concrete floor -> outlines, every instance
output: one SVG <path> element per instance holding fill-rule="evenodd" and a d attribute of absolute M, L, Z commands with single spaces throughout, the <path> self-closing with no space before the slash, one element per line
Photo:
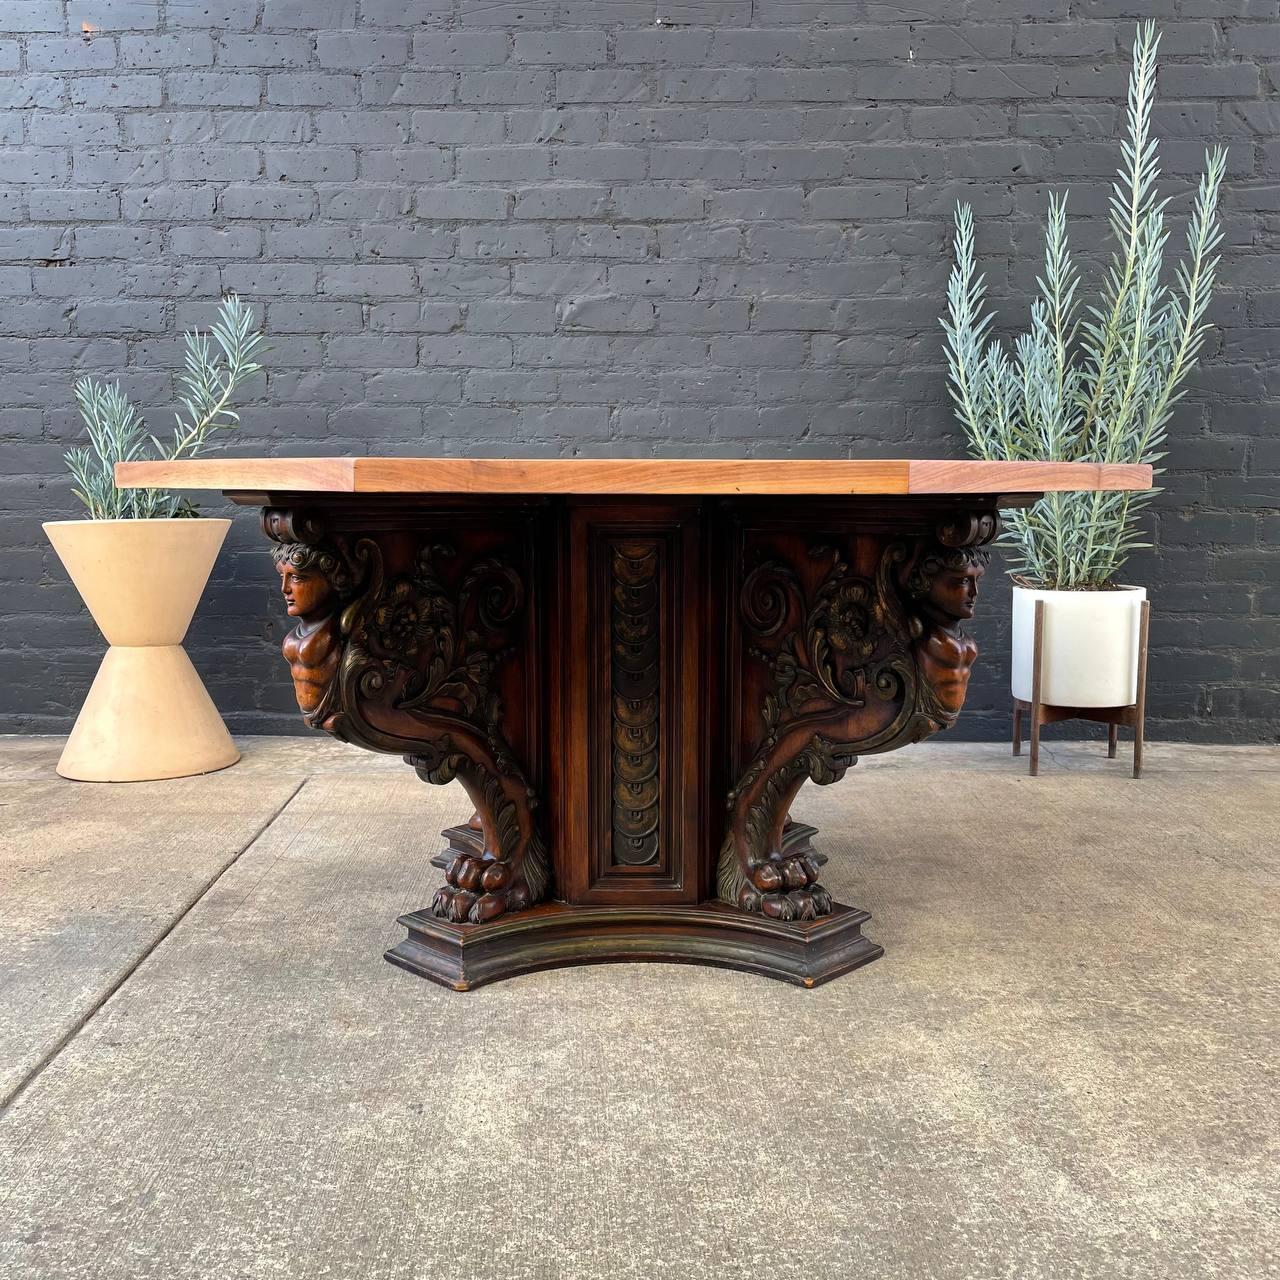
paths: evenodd
<path fill-rule="evenodd" d="M 870 909 L 883 960 L 812 992 L 716 969 L 626 965 L 536 974 L 459 996 L 385 965 L 396 914 L 431 900 L 436 831 L 469 811 L 458 788 L 427 789 L 403 766 L 319 740 L 247 740 L 241 765 L 208 778 L 126 786 L 68 784 L 52 774 L 59 744 L 46 739 L 0 739 L 0 1100 L 0 1275 L 7 1280 L 242 1278 L 801 1278 L 1262 1277 L 1280 1269 L 1277 1097 L 1280 749 L 1153 746 L 1142 783 L 1097 745 L 1053 746 L 1036 781 L 998 747 L 937 743 L 862 763 L 841 786 L 804 791 L 795 814 L 819 824 L 835 896 Z"/>

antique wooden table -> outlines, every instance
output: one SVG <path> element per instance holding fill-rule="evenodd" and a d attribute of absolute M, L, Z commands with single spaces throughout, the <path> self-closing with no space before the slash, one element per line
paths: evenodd
<path fill-rule="evenodd" d="M 462 782 L 476 814 L 447 832 L 446 882 L 429 906 L 400 918 L 408 937 L 386 954 L 393 963 L 457 989 L 544 967 L 608 961 L 682 961 L 728 966 L 812 986 L 877 958 L 882 949 L 861 934 L 868 912 L 833 902 L 821 883 L 813 829 L 788 818 L 802 783 L 838 781 L 860 754 L 889 751 L 951 726 L 961 708 L 977 646 L 965 632 L 1002 506 L 1023 505 L 1046 491 L 1149 488 L 1148 466 L 927 461 L 721 461 L 321 458 L 119 464 L 121 485 L 221 489 L 237 503 L 259 506 L 289 614 L 298 620 L 283 646 L 306 723 L 370 750 L 401 754 L 426 783 Z M 924 831 L 926 815 L 903 814 L 903 821 Z"/>

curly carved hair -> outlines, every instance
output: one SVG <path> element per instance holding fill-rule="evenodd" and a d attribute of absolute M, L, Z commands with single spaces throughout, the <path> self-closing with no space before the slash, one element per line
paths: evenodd
<path fill-rule="evenodd" d="M 315 571 L 325 578 L 335 593 L 341 598 L 346 598 L 352 593 L 354 586 L 353 576 L 338 556 L 333 552 L 302 543 L 284 543 L 274 547 L 271 552 L 273 561 L 276 565 L 286 564 L 296 569 Z"/>
<path fill-rule="evenodd" d="M 942 573 L 948 571 L 962 571 L 972 566 L 986 567 L 990 561 L 990 554 L 985 548 L 970 546 L 951 549 L 938 546 L 922 555 L 913 568 L 906 582 L 907 593 L 913 599 L 922 599 L 929 594 L 934 580 Z"/>

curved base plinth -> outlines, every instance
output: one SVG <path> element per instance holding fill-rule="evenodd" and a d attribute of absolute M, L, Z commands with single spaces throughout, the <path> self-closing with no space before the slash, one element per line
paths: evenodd
<path fill-rule="evenodd" d="M 236 763 L 241 757 L 194 667 L 180 644 L 168 646 L 109 647 L 56 768 L 61 777 L 79 781 L 122 782 L 162 780 L 216 771 Z"/>
<path fill-rule="evenodd" d="M 588 907 L 549 902 L 482 925 L 457 925 L 420 910 L 398 918 L 409 936 L 384 954 L 390 963 L 459 991 L 531 971 L 584 964 L 628 962 L 694 963 L 742 970 L 811 988 L 882 956 L 883 948 L 862 936 L 861 927 L 870 917 L 868 912 L 837 904 L 832 915 L 804 923 L 784 923 L 749 914 L 717 901 L 690 907 Z"/>

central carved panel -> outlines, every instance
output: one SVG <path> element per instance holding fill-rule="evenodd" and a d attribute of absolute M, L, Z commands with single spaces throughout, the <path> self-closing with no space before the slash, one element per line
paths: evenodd
<path fill-rule="evenodd" d="M 563 696 L 555 700 L 566 716 L 562 730 L 553 726 L 553 737 L 569 748 L 558 763 L 562 783 L 556 804 L 559 850 L 567 866 L 563 881 L 567 901 L 611 905 L 659 901 L 686 903 L 699 901 L 706 893 L 698 797 L 703 687 L 700 677 L 703 633 L 685 605 L 690 593 L 699 590 L 700 512 L 692 503 L 654 500 L 620 506 L 606 500 L 584 500 L 572 505 L 566 530 L 568 555 L 562 635 L 554 645 L 563 658 L 557 673 Z"/>
<path fill-rule="evenodd" d="M 638 539 L 611 543 L 611 681 L 613 728 L 612 775 L 612 857 L 614 865 L 637 867 L 656 865 L 659 861 L 661 784 L 659 747 L 662 731 L 660 696 L 662 688 L 660 591 L 662 572 L 662 543 Z"/>

